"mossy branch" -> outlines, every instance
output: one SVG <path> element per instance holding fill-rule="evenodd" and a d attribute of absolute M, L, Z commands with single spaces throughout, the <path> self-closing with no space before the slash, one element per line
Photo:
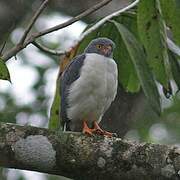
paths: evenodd
<path fill-rule="evenodd" d="M 93 137 L 89 137 L 81 134 L 82 133 L 69 133 L 71 132 L 63 133 L 58 135 L 54 132 L 46 129 L 28 126 L 21 126 L 13 124 L 0 123 L 0 166 L 5 167 L 29 170 L 64 176 L 80 180 L 91 180 L 102 179 L 107 180 L 112 179 L 116 180 L 127 179 L 139 180 L 143 179 L 156 179 L 161 180 L 170 179 L 175 180 L 180 178 L 180 148 L 176 147 L 156 144 L 131 142 L 117 138 L 109 138 L 97 136 Z"/>

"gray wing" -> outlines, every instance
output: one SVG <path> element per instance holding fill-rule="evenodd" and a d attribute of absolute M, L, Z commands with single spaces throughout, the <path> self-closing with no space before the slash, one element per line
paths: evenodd
<path fill-rule="evenodd" d="M 69 131 L 70 129 L 69 125 L 70 119 L 68 119 L 67 114 L 68 102 L 69 88 L 71 84 L 79 78 L 80 74 L 80 70 L 84 62 L 86 55 L 85 57 L 85 53 L 74 58 L 72 61 L 65 70 L 62 75 L 60 81 L 60 86 L 61 104 L 61 110 L 60 115 L 62 119 L 62 126 L 64 129 Z"/>

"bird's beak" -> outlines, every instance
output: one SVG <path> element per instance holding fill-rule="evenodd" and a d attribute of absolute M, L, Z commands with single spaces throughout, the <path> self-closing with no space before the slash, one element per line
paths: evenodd
<path fill-rule="evenodd" d="M 112 48 L 109 44 L 109 46 L 104 46 L 102 47 L 102 51 L 104 55 L 108 55 L 112 50 Z"/>

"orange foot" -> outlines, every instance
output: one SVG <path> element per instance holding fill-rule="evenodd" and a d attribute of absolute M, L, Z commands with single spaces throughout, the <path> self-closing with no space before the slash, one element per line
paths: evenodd
<path fill-rule="evenodd" d="M 81 131 L 85 134 L 92 136 L 93 135 L 94 129 L 90 129 L 87 124 L 86 121 L 83 121 L 83 131 Z"/>
<path fill-rule="evenodd" d="M 101 129 L 96 121 L 94 121 L 94 130 L 93 128 L 94 132 L 95 133 L 101 135 L 108 136 L 106 137 L 111 137 L 115 134 Z"/>

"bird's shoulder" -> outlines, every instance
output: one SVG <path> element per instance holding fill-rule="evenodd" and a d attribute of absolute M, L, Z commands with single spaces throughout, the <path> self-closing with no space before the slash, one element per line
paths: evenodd
<path fill-rule="evenodd" d="M 84 61 L 86 57 L 86 54 L 82 54 L 77 56 L 76 56 L 67 67 L 63 73 L 61 77 L 61 81 L 67 84 L 70 84 L 77 79 L 78 79 L 81 67 L 83 66 Z"/>

